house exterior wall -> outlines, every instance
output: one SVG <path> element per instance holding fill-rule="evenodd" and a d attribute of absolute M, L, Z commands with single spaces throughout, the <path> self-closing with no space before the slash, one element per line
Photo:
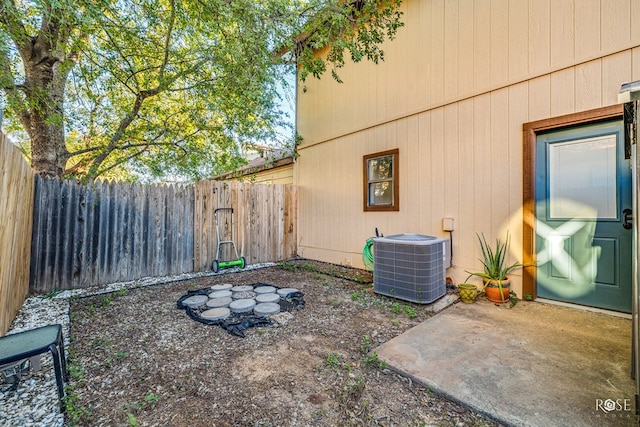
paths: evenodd
<path fill-rule="evenodd" d="M 288 164 L 288 165 L 272 169 L 269 169 L 241 177 L 241 180 L 245 182 L 275 184 L 293 184 L 293 164 Z"/>
<path fill-rule="evenodd" d="M 255 165 L 255 160 L 245 167 L 216 176 L 214 180 L 231 180 L 251 183 L 282 184 L 286 185 L 293 184 L 294 178 L 294 160 L 292 156 L 288 156 L 274 161 L 262 159 L 258 159 L 259 163 Z"/>
<path fill-rule="evenodd" d="M 329 76 L 299 84 L 297 131 L 303 138 L 293 176 L 299 192 L 298 255 L 362 268 L 361 250 L 376 227 L 385 234 L 417 233 L 448 237 L 442 229 L 442 217 L 454 217 L 453 266 L 446 271 L 458 283 L 467 277 L 465 270 L 478 270 L 480 253 L 475 233 L 483 233 L 490 239 L 504 236 L 510 230 L 512 258 L 522 260 L 523 130 L 524 123 L 616 104 L 621 83 L 640 79 L 640 24 L 640 2 L 633 0 L 493 0 L 404 0 L 402 6 L 404 25 L 394 41 L 384 44 L 385 62 L 376 65 L 368 63 L 350 64 L 338 70 L 344 84 L 335 83 Z M 400 211 L 396 212 L 363 212 L 363 155 L 399 148 Z M 521 273 L 515 274 L 513 288 L 522 297 Z"/>

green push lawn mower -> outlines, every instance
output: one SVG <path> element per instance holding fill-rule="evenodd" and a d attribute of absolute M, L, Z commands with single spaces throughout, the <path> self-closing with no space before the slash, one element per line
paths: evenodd
<path fill-rule="evenodd" d="M 214 210 L 214 219 L 216 226 L 217 245 L 216 246 L 216 259 L 213 261 L 212 270 L 217 273 L 220 269 L 236 267 L 242 269 L 246 266 L 245 258 L 239 256 L 234 239 L 235 231 L 233 218 L 234 208 L 218 208 Z M 231 244 L 235 253 L 235 259 L 231 260 L 223 261 L 220 260 L 220 252 L 221 246 L 227 244 Z M 225 225 L 227 230 L 230 222 L 230 233 L 222 233 L 220 231 L 220 220 L 218 216 L 219 211 L 225 215 Z M 230 240 L 223 240 L 223 234 L 229 235 L 230 234 L 231 238 Z"/>

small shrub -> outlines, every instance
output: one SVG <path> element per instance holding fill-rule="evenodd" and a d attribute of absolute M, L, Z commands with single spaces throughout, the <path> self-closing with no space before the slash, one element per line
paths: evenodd
<path fill-rule="evenodd" d="M 138 427 L 139 424 L 138 423 L 136 418 L 133 414 L 129 413 L 128 414 L 127 413 L 129 425 L 132 427 Z"/>
<path fill-rule="evenodd" d="M 407 305 L 405 304 L 403 308 L 404 313 L 407 317 L 412 318 L 413 318 L 417 317 L 417 313 L 415 308 L 413 306 Z"/>
<path fill-rule="evenodd" d="M 326 358 L 326 362 L 327 366 L 334 368 L 336 368 L 340 366 L 340 360 L 341 354 L 339 353 L 329 353 Z"/>
<path fill-rule="evenodd" d="M 378 352 L 373 351 L 363 359 L 363 364 L 368 367 L 382 370 L 386 369 L 387 365 L 386 361 L 380 359 L 377 353 Z"/>

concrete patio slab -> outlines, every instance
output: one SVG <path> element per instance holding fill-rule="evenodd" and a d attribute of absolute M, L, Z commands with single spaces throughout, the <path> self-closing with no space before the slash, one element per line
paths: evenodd
<path fill-rule="evenodd" d="M 506 425 L 523 426 L 638 426 L 635 410 L 635 384 L 630 376 L 631 356 L 631 320 L 606 314 L 534 302 L 521 302 L 511 309 L 495 305 L 483 299 L 473 304 L 456 304 L 376 349 L 379 357 L 387 362 L 390 368 L 403 374 L 443 395 L 481 412 Z"/>

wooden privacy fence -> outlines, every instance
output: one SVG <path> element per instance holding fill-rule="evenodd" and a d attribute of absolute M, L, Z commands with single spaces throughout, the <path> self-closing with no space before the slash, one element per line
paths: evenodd
<path fill-rule="evenodd" d="M 195 184 L 194 257 L 194 264 L 197 271 L 210 269 L 212 262 L 216 257 L 216 225 L 221 236 L 221 240 L 231 240 L 232 236 L 231 224 L 232 220 L 228 212 L 219 212 L 217 225 L 214 216 L 215 209 L 232 207 L 234 224 L 233 239 L 240 254 L 250 264 L 287 259 L 297 255 L 297 230 L 296 226 L 297 210 L 297 191 L 294 185 L 271 185 L 224 181 L 202 181 Z M 221 260 L 229 260 L 235 257 L 230 244 L 221 245 Z"/>
<path fill-rule="evenodd" d="M 137 279 L 142 277 L 172 275 L 193 271 L 193 188 L 169 185 L 141 185 L 101 181 L 86 185 L 73 181 L 44 178 L 37 176 L 36 183 L 32 248 L 31 279 L 31 290 L 35 292 L 46 292 L 56 289 L 72 289 Z"/>
<path fill-rule="evenodd" d="M 286 259 L 296 255 L 296 189 L 292 186 L 251 184 L 231 182 L 203 181 L 192 186 L 146 185 L 99 182 L 84 186 L 74 181 L 63 181 L 37 177 L 36 181 L 31 264 L 31 291 L 43 293 L 59 289 L 72 289 L 138 279 L 143 277 L 173 275 L 190 272 L 210 270 L 216 255 L 216 229 L 213 213 L 217 207 L 234 207 L 234 238 L 240 255 L 244 256 L 248 264 Z M 227 233 L 231 232 L 229 216 L 221 218 L 219 231 Z M 227 260 L 232 257 L 230 245 L 224 245 L 220 260 Z M 222 234 L 222 240 L 230 239 L 230 234 Z"/>
<path fill-rule="evenodd" d="M 34 174 L 20 152 L 5 138 L 4 134 L 0 131 L 0 308 L 0 335 L 5 335 L 15 315 L 22 305 L 29 291 L 30 242 L 32 230 L 32 223 Z"/>

